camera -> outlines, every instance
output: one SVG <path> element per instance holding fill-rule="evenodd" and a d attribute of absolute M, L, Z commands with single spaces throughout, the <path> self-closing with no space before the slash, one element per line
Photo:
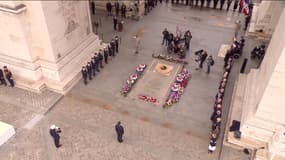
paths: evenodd
<path fill-rule="evenodd" d="M 61 133 L 62 131 L 60 127 L 56 127 L 56 131 L 57 133 Z"/>
<path fill-rule="evenodd" d="M 197 55 L 200 54 L 205 50 L 202 49 L 197 51 L 193 54 Z"/>

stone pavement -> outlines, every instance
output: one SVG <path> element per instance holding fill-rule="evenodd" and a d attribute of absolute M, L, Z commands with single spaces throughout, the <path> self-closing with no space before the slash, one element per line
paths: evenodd
<path fill-rule="evenodd" d="M 0 148 L 0 157 L 9 160 L 99 160 L 111 160 L 115 159 L 126 160 L 175 160 L 247 160 L 248 156 L 238 150 L 222 146 L 220 138 L 216 152 L 212 154 L 207 153 L 211 123 L 209 119 L 211 114 L 215 95 L 222 72 L 223 59 L 216 56 L 221 44 L 231 44 L 235 19 L 241 19 L 243 15 L 228 13 L 218 10 L 203 10 L 181 6 L 169 6 L 161 4 L 145 17 L 139 21 L 126 20 L 125 31 L 121 33 L 122 41 L 119 54 L 114 58 L 104 68 L 86 87 L 81 81 L 50 110 L 44 114 L 32 111 L 28 105 L 11 104 L 12 100 L 1 102 L 1 110 L 0 119 L 21 129 L 16 131 L 16 135 Z M 186 67 L 190 70 L 192 77 L 180 102 L 169 109 L 164 109 L 160 106 L 138 100 L 130 96 L 125 98 L 120 95 L 120 88 L 128 76 L 135 71 L 135 67 L 141 63 L 151 64 L 152 60 L 151 53 L 166 53 L 165 47 L 161 46 L 161 31 L 166 27 L 174 33 L 177 23 L 184 30 L 190 28 L 193 35 L 191 49 L 186 58 L 189 63 Z M 211 74 L 207 75 L 204 71 L 195 71 L 196 64 L 194 60 L 193 52 L 202 48 L 206 49 L 214 57 L 215 61 Z M 236 62 L 230 77 L 226 92 L 223 111 L 223 126 L 227 118 L 228 106 L 230 102 L 233 85 L 243 59 L 236 60 Z M 61 139 L 63 145 L 60 149 L 55 148 L 48 132 L 50 124 L 55 124 L 61 127 L 63 131 Z M 99 28 L 99 32 L 103 33 L 106 42 L 115 34 L 112 30 L 111 18 L 102 16 L 102 28 Z M 119 119 L 125 127 L 125 141 L 121 144 L 117 143 L 114 126 Z M 138 32 L 142 35 L 141 49 L 138 55 L 134 55 L 134 44 L 132 36 Z M 23 127 L 37 115 L 43 115 L 31 128 Z M 247 57 L 251 46 L 246 44 L 246 49 L 243 57 Z M 249 66 L 255 66 L 255 62 L 251 60 Z"/>
<path fill-rule="evenodd" d="M 2 86 L 0 86 L 0 101 L 3 102 L 11 104 L 16 106 L 21 107 L 26 110 L 27 110 L 40 114 L 44 114 L 50 109 L 54 106 L 55 103 L 61 99 L 63 95 L 47 90 L 44 91 L 40 94 L 34 93 L 29 91 L 14 87 L 14 88 Z"/>

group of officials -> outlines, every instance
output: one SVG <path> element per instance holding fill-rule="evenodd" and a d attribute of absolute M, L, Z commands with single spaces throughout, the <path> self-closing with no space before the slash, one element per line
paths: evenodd
<path fill-rule="evenodd" d="M 90 80 L 93 80 L 91 79 L 97 75 L 95 74 L 101 71 L 99 70 L 104 68 L 103 63 L 108 64 L 108 61 L 109 57 L 113 57 L 117 54 L 115 53 L 119 53 L 119 40 L 120 40 L 118 35 L 116 35 L 106 47 L 103 48 L 105 49 L 99 49 L 99 51 L 94 53 L 94 56 L 91 57 L 91 61 L 87 62 L 86 66 L 83 66 L 81 71 L 82 73 L 82 77 L 84 81 L 84 84 L 87 85 L 88 78 Z"/>
<path fill-rule="evenodd" d="M 167 47 L 168 53 L 177 53 L 180 57 L 181 58 L 185 58 L 185 49 L 188 50 L 190 49 L 190 42 L 192 38 L 192 34 L 191 34 L 190 30 L 187 30 L 185 33 L 184 31 L 184 35 L 182 35 L 183 33 L 181 31 L 177 31 L 176 36 L 174 36 L 174 34 L 168 31 L 167 28 L 165 28 L 162 33 L 163 40 L 162 41 L 162 45 L 168 46 Z M 181 43 L 182 42 L 184 43 Z"/>
<path fill-rule="evenodd" d="M 114 2 L 113 6 L 112 4 L 110 1 L 106 3 L 106 9 L 109 17 L 110 16 L 112 15 L 113 7 L 116 15 L 117 16 L 119 16 L 119 12 L 121 11 L 121 15 L 122 17 L 126 17 L 127 7 L 124 3 L 120 4 L 118 1 Z"/>
<path fill-rule="evenodd" d="M 199 6 L 199 4 L 201 8 L 205 7 L 209 8 L 213 7 L 211 8 L 215 8 L 214 9 L 218 8 L 218 3 L 221 5 L 219 6 L 220 10 L 222 10 L 225 3 L 227 4 L 226 10 L 228 11 L 232 3 L 234 4 L 233 9 L 233 11 L 236 11 L 238 7 L 239 7 L 238 11 L 241 12 L 242 10 L 241 0 L 171 0 L 171 3 L 181 4 L 193 6 Z M 212 2 L 214 4 L 211 6 Z M 168 0 L 165 1 L 168 2 Z"/>

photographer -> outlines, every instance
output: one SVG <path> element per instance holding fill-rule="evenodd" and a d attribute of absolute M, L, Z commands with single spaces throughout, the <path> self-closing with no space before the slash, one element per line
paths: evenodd
<path fill-rule="evenodd" d="M 60 133 L 61 133 L 61 129 L 58 127 L 54 125 L 51 125 L 50 128 L 50 135 L 53 137 L 54 143 L 56 147 L 57 148 L 61 147 L 60 140 L 59 132 Z"/>

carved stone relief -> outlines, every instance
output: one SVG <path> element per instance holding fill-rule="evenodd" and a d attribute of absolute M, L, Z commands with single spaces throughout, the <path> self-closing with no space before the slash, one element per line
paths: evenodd
<path fill-rule="evenodd" d="M 67 35 L 72 32 L 77 28 L 79 27 L 79 24 L 76 18 L 76 10 L 75 6 L 77 2 L 75 1 L 59 1 L 59 10 L 61 13 L 63 17 L 66 21 L 67 22 L 67 26 L 65 30 L 65 35 Z"/>

